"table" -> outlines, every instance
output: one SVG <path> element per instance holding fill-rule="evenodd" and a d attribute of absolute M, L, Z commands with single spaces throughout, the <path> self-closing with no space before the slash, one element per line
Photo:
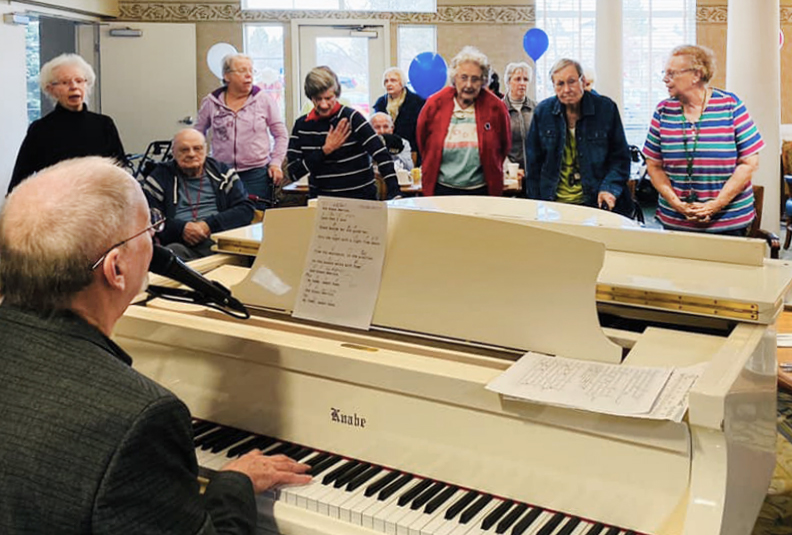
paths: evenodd
<path fill-rule="evenodd" d="M 782 371 L 780 367 L 780 363 L 788 363 L 792 364 L 792 348 L 788 347 L 777 347 L 777 359 L 779 364 L 778 377 L 779 387 L 785 388 L 792 391 L 792 373 Z M 792 333 L 792 310 L 784 310 L 778 318 L 776 325 L 779 333 Z"/>

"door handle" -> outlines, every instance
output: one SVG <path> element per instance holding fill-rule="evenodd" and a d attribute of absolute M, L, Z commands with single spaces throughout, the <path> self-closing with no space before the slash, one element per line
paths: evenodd
<path fill-rule="evenodd" d="M 184 124 L 190 126 L 194 124 L 194 118 L 191 116 L 185 116 L 185 117 L 179 120 L 178 122 L 182 124 Z"/>

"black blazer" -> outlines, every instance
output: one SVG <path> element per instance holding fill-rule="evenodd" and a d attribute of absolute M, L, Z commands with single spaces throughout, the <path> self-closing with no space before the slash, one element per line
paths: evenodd
<path fill-rule="evenodd" d="M 399 136 L 409 141 L 412 150 L 419 152 L 418 145 L 416 138 L 416 132 L 418 116 L 425 103 L 423 98 L 407 89 L 405 99 L 400 108 L 399 113 L 394 124 L 394 133 Z M 378 99 L 373 107 L 376 112 L 387 113 L 387 93 Z M 420 153 L 418 153 L 418 165 L 420 165 Z"/>
<path fill-rule="evenodd" d="M 208 486 L 205 495 L 200 497 L 190 415 L 187 407 L 170 392 L 133 370 L 128 354 L 77 315 L 66 311 L 47 318 L 6 305 L 0 305 L 0 375 L 3 383 L 0 394 L 0 534 L 177 534 L 254 533 L 257 509 L 250 478 L 235 472 L 218 473 Z"/>

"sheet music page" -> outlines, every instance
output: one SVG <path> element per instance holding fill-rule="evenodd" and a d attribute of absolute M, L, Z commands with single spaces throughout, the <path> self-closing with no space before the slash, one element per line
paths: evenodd
<path fill-rule="evenodd" d="M 363 329 L 369 329 L 378 296 L 385 254 L 387 227 L 387 205 L 383 202 L 341 198 L 319 197 L 317 204 L 314 230 L 292 316 L 334 324 Z"/>
<path fill-rule="evenodd" d="M 659 396 L 651 411 L 642 417 L 652 419 L 660 419 L 681 422 L 688 408 L 688 395 L 691 388 L 706 369 L 708 363 L 702 363 L 697 365 L 684 368 L 675 368 L 671 376 Z"/>
<path fill-rule="evenodd" d="M 541 403 L 622 416 L 637 416 L 649 413 L 674 370 L 670 368 L 635 367 L 547 356 L 528 352 L 506 371 L 488 384 L 486 388 L 510 397 Z"/>

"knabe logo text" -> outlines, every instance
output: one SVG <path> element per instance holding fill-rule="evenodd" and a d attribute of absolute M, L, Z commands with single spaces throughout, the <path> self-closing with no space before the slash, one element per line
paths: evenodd
<path fill-rule="evenodd" d="M 344 424 L 355 427 L 365 428 L 366 423 L 366 419 L 358 416 L 357 413 L 351 414 L 343 413 L 340 409 L 331 407 L 331 420 L 336 423 Z"/>

